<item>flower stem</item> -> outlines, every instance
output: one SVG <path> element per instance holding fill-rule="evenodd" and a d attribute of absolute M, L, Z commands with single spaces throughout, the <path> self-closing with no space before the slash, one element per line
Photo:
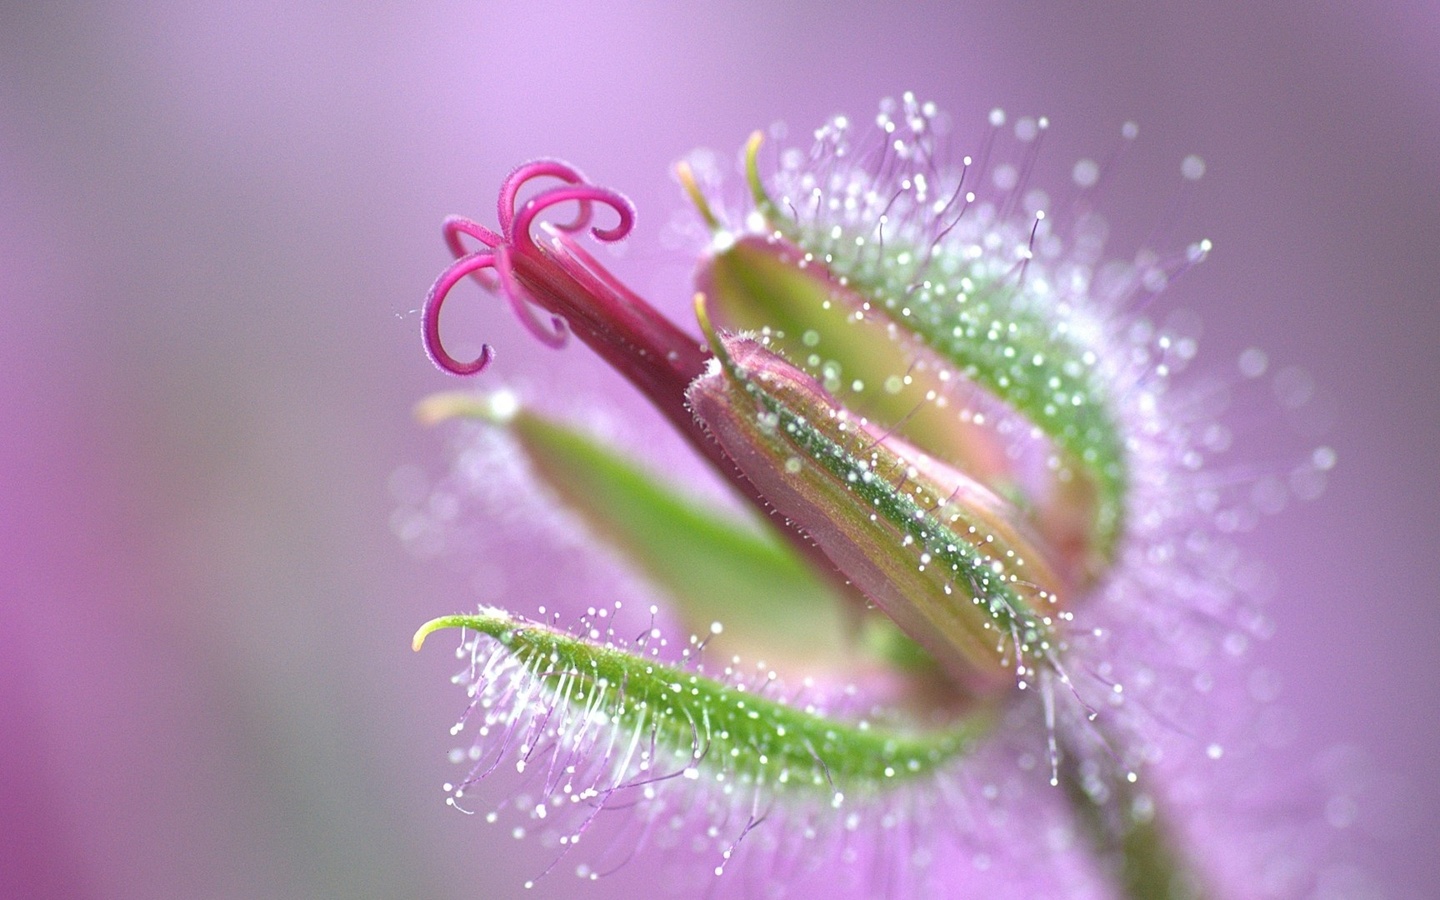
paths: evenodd
<path fill-rule="evenodd" d="M 1059 768 L 1060 785 L 1081 828 L 1087 835 L 1101 864 L 1107 867 L 1122 896 L 1135 900 L 1200 900 L 1207 895 L 1194 868 L 1177 847 L 1164 820 L 1152 805 L 1145 804 L 1130 775 L 1120 775 L 1113 766 L 1099 765 L 1093 773 L 1082 768 L 1086 756 L 1070 741 L 1066 741 Z"/>

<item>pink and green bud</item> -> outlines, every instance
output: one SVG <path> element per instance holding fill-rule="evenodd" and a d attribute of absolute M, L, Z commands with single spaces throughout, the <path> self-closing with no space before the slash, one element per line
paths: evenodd
<path fill-rule="evenodd" d="M 1048 666 L 1057 651 L 1055 627 L 1062 614 L 1057 579 L 1032 539 L 1023 533 L 1015 508 L 973 478 L 924 454 L 842 406 L 822 385 L 753 338 L 710 332 L 718 361 L 690 387 L 687 397 L 696 417 L 774 509 L 817 545 L 836 568 L 929 653 L 967 696 L 987 698 L 1036 679 L 1036 666 Z"/>
<path fill-rule="evenodd" d="M 910 336 L 873 314 L 867 316 L 865 299 L 833 279 L 823 265 L 806 259 L 803 251 L 780 238 L 746 235 L 707 255 L 697 275 L 697 289 L 706 296 L 717 325 L 730 331 L 752 331 L 823 384 L 826 390 L 848 406 L 874 421 L 899 423 L 896 431 L 918 446 L 945 448 L 949 462 L 986 484 L 1002 486 L 1013 468 L 996 433 L 950 405 L 952 368 Z"/>
<path fill-rule="evenodd" d="M 1074 310 L 1056 302 L 1045 282 L 1024 276 L 1043 217 L 1039 213 L 1030 231 L 998 242 L 999 229 L 971 209 L 963 170 L 950 181 L 914 160 L 915 176 L 900 178 L 896 194 L 881 196 L 870 181 L 855 181 L 853 169 L 777 179 L 795 194 L 773 201 L 759 174 L 759 135 L 747 147 L 746 166 L 754 207 L 742 234 L 727 233 L 684 165 L 679 177 L 717 235 L 697 277 L 721 328 L 756 331 L 855 412 L 891 426 L 896 434 L 1016 502 L 1067 583 L 1083 587 L 1111 563 L 1122 527 L 1127 476 L 1124 446 L 1106 392 L 1094 335 L 1085 333 Z"/>

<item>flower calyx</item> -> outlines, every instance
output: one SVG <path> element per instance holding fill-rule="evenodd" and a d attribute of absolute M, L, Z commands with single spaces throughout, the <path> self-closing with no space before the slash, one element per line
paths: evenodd
<path fill-rule="evenodd" d="M 686 392 L 695 417 L 772 507 L 811 540 L 843 575 L 935 658 L 959 689 L 973 697 L 994 697 L 1018 682 L 1022 688 L 1058 665 L 1058 622 L 1067 616 L 1058 592 L 1058 579 L 1011 504 L 968 475 L 924 453 L 841 405 L 820 383 L 751 336 L 716 331 L 708 320 L 703 296 L 696 297 L 697 312 L 717 360 Z"/>

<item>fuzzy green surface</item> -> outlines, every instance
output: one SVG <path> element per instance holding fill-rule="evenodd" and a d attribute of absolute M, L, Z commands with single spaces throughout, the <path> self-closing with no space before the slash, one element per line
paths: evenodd
<path fill-rule="evenodd" d="M 668 594 L 690 629 L 703 633 L 715 621 L 723 624 L 726 647 L 743 648 L 748 657 L 835 661 L 850 647 L 840 597 L 763 522 L 755 525 L 712 508 L 651 473 L 634 460 L 575 427 L 519 407 L 497 416 L 491 398 L 461 394 L 438 395 L 427 402 L 429 418 L 475 418 L 511 432 L 537 477 L 604 542 Z"/>
<path fill-rule="evenodd" d="M 1050 650 L 1050 629 L 1042 622 L 1024 597 L 1011 586 L 1006 575 L 991 568 L 995 560 L 940 520 L 933 511 L 921 507 L 914 498 L 873 471 L 869 463 L 857 457 L 800 414 L 786 406 L 752 379 L 745 379 L 745 389 L 777 420 L 777 427 L 802 454 L 855 494 L 857 510 L 872 513 L 915 541 L 917 559 L 922 551 L 931 555 L 932 564 L 949 573 L 963 596 L 945 598 L 945 602 L 970 602 L 989 619 L 998 636 L 1017 633 L 1023 645 L 1015 649 L 1017 653 L 1037 647 L 1043 651 Z M 960 522 L 971 525 L 960 509 Z"/>
<path fill-rule="evenodd" d="M 968 260 L 959 249 L 942 241 L 922 268 L 923 251 L 888 237 L 882 246 L 845 231 L 837 238 L 830 232 L 805 227 L 785 218 L 772 216 L 772 221 L 785 236 L 823 262 L 842 282 L 868 296 L 885 316 L 955 365 L 962 376 L 985 387 L 1035 424 L 1097 481 L 1100 502 L 1096 513 L 1097 544 L 1109 555 L 1121 530 L 1128 475 L 1123 440 L 1094 370 L 1094 358 L 1047 305 L 1028 291 L 1015 273 L 999 271 L 993 259 Z"/>
<path fill-rule="evenodd" d="M 427 635 L 444 628 L 467 628 L 495 639 L 545 687 L 554 687 L 550 699 L 605 718 L 622 733 L 654 735 L 656 748 L 671 754 L 655 764 L 672 763 L 677 770 L 691 766 L 724 780 L 776 789 L 832 793 L 878 791 L 933 772 L 938 766 L 966 752 L 988 723 L 971 719 L 941 730 L 910 732 L 884 725 L 844 721 L 799 709 L 695 672 L 596 643 L 497 610 L 477 614 L 444 616 L 427 623 L 416 633 L 414 645 L 418 650 Z"/>

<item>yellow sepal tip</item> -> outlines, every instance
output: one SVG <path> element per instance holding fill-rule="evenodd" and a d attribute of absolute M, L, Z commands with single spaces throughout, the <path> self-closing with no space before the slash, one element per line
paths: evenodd
<path fill-rule="evenodd" d="M 433 632 L 447 628 L 456 627 L 463 624 L 460 616 L 441 616 L 426 622 L 417 630 L 412 639 L 412 650 L 417 652 L 421 650 L 428 636 Z"/>
<path fill-rule="evenodd" d="M 696 208 L 709 228 L 713 231 L 720 231 L 721 223 L 708 202 L 695 177 L 693 169 L 688 162 L 683 160 L 675 165 L 675 173 L 689 199 Z"/>

